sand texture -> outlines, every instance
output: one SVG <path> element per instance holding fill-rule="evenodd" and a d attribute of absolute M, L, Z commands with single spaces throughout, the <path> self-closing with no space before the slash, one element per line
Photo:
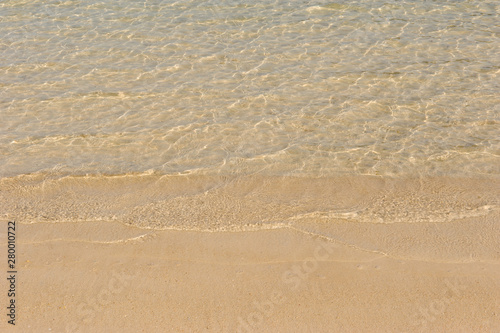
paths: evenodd
<path fill-rule="evenodd" d="M 140 175 L 113 177 L 100 176 L 48 179 L 41 176 L 24 176 L 0 180 L 2 219 L 1 245 L 6 248 L 6 221 L 16 220 L 18 261 L 18 332 L 403 332 L 500 332 L 500 212 L 498 205 L 500 187 L 497 179 L 420 178 L 396 179 L 377 177 L 301 178 L 246 177 L 242 178 Z M 7 281 L 2 279 L 1 290 L 7 290 Z M 7 327 L 2 319 L 0 329 Z"/>

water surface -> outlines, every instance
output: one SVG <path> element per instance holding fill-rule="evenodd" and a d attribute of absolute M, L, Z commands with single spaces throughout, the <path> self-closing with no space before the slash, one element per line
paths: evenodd
<path fill-rule="evenodd" d="M 243 1 L 29 1 L 9 0 L 0 5 L 0 177 L 39 172 L 70 174 L 118 174 L 154 171 L 166 174 L 187 173 L 210 173 L 324 176 L 337 174 L 400 175 L 498 175 L 500 170 L 499 118 L 500 92 L 499 5 L 497 1 L 386 1 L 370 0 L 348 1 L 260 1 L 254 5 Z"/>

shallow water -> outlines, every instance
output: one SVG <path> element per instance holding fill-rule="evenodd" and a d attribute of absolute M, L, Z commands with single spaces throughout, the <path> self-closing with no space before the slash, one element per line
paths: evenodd
<path fill-rule="evenodd" d="M 500 68 L 499 5 L 497 1 L 302 1 L 261 1 L 254 5 L 239 1 L 32 1 L 11 0 L 0 3 L 0 178 L 37 172 L 67 174 L 117 174 L 143 172 L 211 174 L 215 173 L 320 176 L 339 174 L 399 175 L 498 175 L 500 170 L 499 115 Z"/>

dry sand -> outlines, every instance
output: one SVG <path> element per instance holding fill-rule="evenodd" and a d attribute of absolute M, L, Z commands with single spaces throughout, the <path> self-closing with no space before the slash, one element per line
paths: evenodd
<path fill-rule="evenodd" d="M 17 220 L 17 315 L 15 328 L 7 324 L 6 315 L 0 323 L 1 332 L 285 332 L 500 332 L 500 212 L 498 205 L 500 187 L 497 179 L 385 179 L 374 177 L 319 179 L 248 178 L 222 181 L 218 177 L 200 179 L 142 176 L 138 177 L 45 179 L 20 177 L 0 180 L 0 203 L 3 214 L 1 247 L 6 249 L 6 221 Z M 2 278 L 0 300 L 6 305 L 7 280 Z"/>

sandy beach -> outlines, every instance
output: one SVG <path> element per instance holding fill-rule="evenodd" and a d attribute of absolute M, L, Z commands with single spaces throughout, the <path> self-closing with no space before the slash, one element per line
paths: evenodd
<path fill-rule="evenodd" d="M 226 181 L 224 186 L 210 178 L 144 176 L 140 182 L 135 176 L 108 178 L 91 177 L 48 180 L 20 177 L 1 181 L 2 211 L 7 212 L 6 222 L 17 217 L 18 275 L 18 325 L 15 329 L 20 332 L 107 332 L 112 331 L 133 332 L 498 332 L 500 328 L 499 308 L 500 280 L 498 181 L 490 179 L 389 179 L 370 177 L 326 179 L 240 178 Z M 168 213 L 183 214 L 169 225 L 160 225 L 158 217 Z M 100 206 L 91 200 L 99 192 L 108 199 Z M 150 213 L 156 209 L 156 215 L 138 215 L 139 207 L 148 207 Z M 263 213 L 272 224 L 252 223 L 257 215 L 263 221 Z M 124 205 L 131 208 L 120 217 L 114 213 Z M 236 230 L 229 216 L 242 221 Z M 379 212 L 380 203 L 394 208 Z M 169 184 L 183 192 L 171 194 Z M 191 206 L 188 202 L 198 202 L 198 211 Z M 236 200 L 241 209 L 233 212 Z M 186 205 L 179 211 L 179 200 Z M 207 221 L 201 221 L 199 214 L 206 216 Z M 8 288 L 4 279 L 2 290 Z"/>
<path fill-rule="evenodd" d="M 317 333 L 387 333 L 500 333 L 500 140 L 499 1 L 289 0 L 252 1 L 6 0 L 0 3 L 0 277 L 0 333 L 133 333 L 140 332 Z"/>

